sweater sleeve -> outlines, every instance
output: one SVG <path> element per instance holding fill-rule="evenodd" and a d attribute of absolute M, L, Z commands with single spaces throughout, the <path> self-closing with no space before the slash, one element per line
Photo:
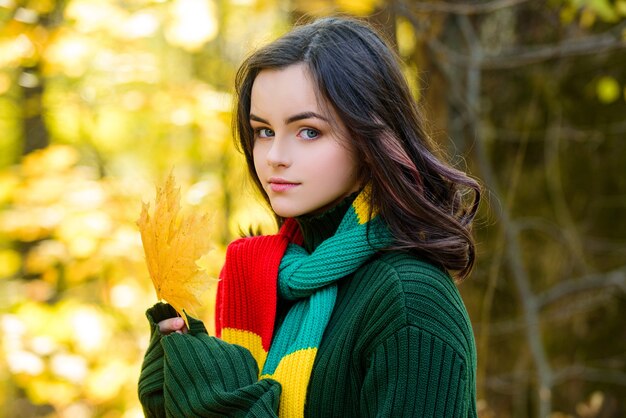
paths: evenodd
<path fill-rule="evenodd" d="M 186 334 L 174 333 L 163 337 L 158 330 L 158 321 L 173 316 L 169 305 L 157 304 L 146 313 L 151 326 L 151 340 L 145 356 L 139 381 L 139 395 L 146 417 L 213 417 L 220 416 L 243 417 L 277 417 L 281 390 L 280 384 L 272 379 L 258 379 L 258 367 L 250 352 L 243 347 L 227 343 L 215 337 L 209 337 L 201 321 L 189 318 L 190 331 Z"/>
<path fill-rule="evenodd" d="M 361 394 L 361 408 L 360 415 L 364 417 L 466 417 L 470 394 L 464 359 L 449 345 L 437 337 L 414 326 L 406 326 L 393 334 L 379 344 L 371 355 Z"/>

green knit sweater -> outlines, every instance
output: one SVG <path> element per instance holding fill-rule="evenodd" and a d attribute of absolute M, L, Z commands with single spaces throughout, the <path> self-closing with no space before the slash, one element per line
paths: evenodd
<path fill-rule="evenodd" d="M 377 255 L 353 274 L 339 281 L 337 301 L 317 354 L 309 385 L 305 411 L 306 417 L 476 417 L 476 354 L 471 324 L 455 284 L 447 273 L 406 253 L 388 252 Z M 178 334 L 161 337 L 155 323 L 172 315 L 171 307 L 158 305 L 147 312 L 152 328 L 151 343 L 145 357 L 139 384 L 139 395 L 147 417 L 225 416 L 273 417 L 277 415 L 280 384 L 270 379 L 255 380 L 258 373 L 256 363 L 247 350 L 207 336 L 202 325 L 193 321 L 191 333 L 200 340 Z M 305 237 L 305 248 L 312 250 L 335 231 L 348 205 L 345 203 L 321 216 L 303 217 L 298 220 Z M 289 309 L 289 303 L 280 303 L 278 319 L 279 323 Z"/>

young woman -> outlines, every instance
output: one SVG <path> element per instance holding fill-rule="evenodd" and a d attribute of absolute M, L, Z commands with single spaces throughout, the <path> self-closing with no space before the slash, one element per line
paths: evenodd
<path fill-rule="evenodd" d="M 474 245 L 469 229 L 479 201 L 478 183 L 438 159 L 424 131 L 423 122 L 393 52 L 369 26 L 347 18 L 326 18 L 299 27 L 246 58 L 237 75 L 235 133 L 257 187 L 274 212 L 281 229 L 276 235 L 240 238 L 229 246 L 218 290 L 216 325 L 219 338 L 208 336 L 201 321 L 191 320 L 189 331 L 168 304 L 158 304 L 147 312 L 152 332 L 139 383 L 139 395 L 147 416 L 364 417 L 476 417 L 475 377 L 476 355 L 471 324 L 452 277 L 465 278 L 474 264 Z"/>

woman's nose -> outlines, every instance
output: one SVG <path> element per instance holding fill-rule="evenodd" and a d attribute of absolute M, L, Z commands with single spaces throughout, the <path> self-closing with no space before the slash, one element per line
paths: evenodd
<path fill-rule="evenodd" d="M 282 137 L 275 136 L 271 143 L 267 152 L 266 157 L 268 165 L 274 167 L 285 166 L 285 167 L 290 165 L 289 145 L 287 139 Z"/>

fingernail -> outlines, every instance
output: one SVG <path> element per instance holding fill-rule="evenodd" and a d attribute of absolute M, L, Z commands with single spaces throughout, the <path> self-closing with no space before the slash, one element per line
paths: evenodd
<path fill-rule="evenodd" d="M 177 329 L 178 328 L 183 326 L 183 320 L 181 318 L 177 318 L 175 321 L 174 325 Z"/>

